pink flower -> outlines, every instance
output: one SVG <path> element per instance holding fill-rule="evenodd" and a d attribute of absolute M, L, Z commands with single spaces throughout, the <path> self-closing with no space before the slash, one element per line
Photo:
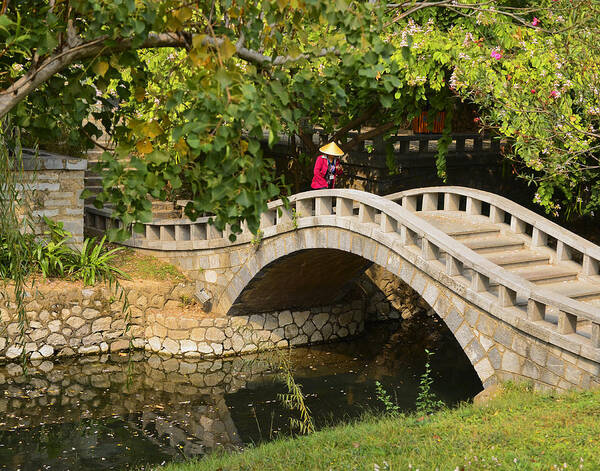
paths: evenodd
<path fill-rule="evenodd" d="M 535 94 L 536 92 L 537 91 L 533 88 L 530 90 L 532 94 Z"/>
<path fill-rule="evenodd" d="M 550 96 L 554 98 L 557 98 L 560 94 L 557 90 L 553 90 L 550 92 Z"/>
<path fill-rule="evenodd" d="M 497 49 L 493 49 L 490 55 L 493 59 L 494 59 L 498 60 L 502 58 L 502 53 Z"/>
<path fill-rule="evenodd" d="M 536 17 L 534 17 L 532 23 L 533 26 L 537 26 L 539 23 L 539 19 Z"/>

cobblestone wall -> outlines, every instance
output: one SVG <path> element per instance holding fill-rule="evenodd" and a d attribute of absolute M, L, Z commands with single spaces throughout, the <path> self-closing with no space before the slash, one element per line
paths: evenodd
<path fill-rule="evenodd" d="M 19 322 L 15 304 L 9 298 L 0 301 L 0 360 L 13 360 L 21 356 L 23 351 L 33 359 L 120 351 L 132 347 L 168 355 L 182 355 L 188 357 L 211 357 L 250 352 L 262 349 L 323 342 L 339 339 L 358 334 L 364 329 L 365 317 L 364 301 L 360 301 L 296 311 L 289 310 L 245 316 L 210 316 L 197 305 L 187 305 L 194 297 L 195 286 L 145 281 L 142 287 L 136 282 L 124 282 L 131 306 L 129 323 L 118 299 L 119 294 L 106 287 L 87 288 L 75 283 L 53 282 L 38 285 L 26 305 L 26 325 Z"/>
<path fill-rule="evenodd" d="M 64 228 L 73 234 L 72 244 L 77 245 L 83 243 L 83 230 L 84 202 L 80 197 L 84 187 L 84 176 L 87 165 L 87 160 L 41 152 L 36 156 L 24 150 L 23 159 L 26 183 L 25 187 L 31 200 L 32 214 L 37 223 L 35 229 L 37 234 L 41 234 L 44 229 L 42 222 L 43 216 L 64 223 Z"/>

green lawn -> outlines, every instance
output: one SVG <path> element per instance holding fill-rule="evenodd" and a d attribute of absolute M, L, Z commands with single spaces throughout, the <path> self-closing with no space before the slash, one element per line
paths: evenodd
<path fill-rule="evenodd" d="M 181 464 L 172 464 L 161 469 L 172 471 L 233 470 L 422 470 L 540 470 L 600 470 L 600 392 L 575 392 L 563 395 L 543 395 L 531 392 L 527 388 L 508 385 L 500 396 L 485 406 L 464 405 L 450 410 L 445 410 L 425 418 L 418 415 L 391 417 L 367 418 L 360 422 L 323 430 L 312 435 L 293 439 L 282 439 L 230 455 L 214 454 L 202 460 Z"/>

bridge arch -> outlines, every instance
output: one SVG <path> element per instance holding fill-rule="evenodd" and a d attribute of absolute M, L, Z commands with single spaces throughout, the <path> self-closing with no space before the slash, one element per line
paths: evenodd
<path fill-rule="evenodd" d="M 481 343 L 477 331 L 465 318 L 466 304 L 454 296 L 428 275 L 420 270 L 413 263 L 396 254 L 373 236 L 368 236 L 353 231 L 348 227 L 323 226 L 299 228 L 281 237 L 265 239 L 250 258 L 239 269 L 229 285 L 226 296 L 220 296 L 220 302 L 216 308 L 216 312 L 228 312 L 235 301 L 258 274 L 274 262 L 303 251 L 326 249 L 340 251 L 357 256 L 372 263 L 379 265 L 398 277 L 422 297 L 443 321 L 452 333 L 469 359 L 484 386 L 495 384 L 499 379 L 487 356 L 486 350 Z M 470 314 L 472 319 L 477 315 L 473 309 Z"/>

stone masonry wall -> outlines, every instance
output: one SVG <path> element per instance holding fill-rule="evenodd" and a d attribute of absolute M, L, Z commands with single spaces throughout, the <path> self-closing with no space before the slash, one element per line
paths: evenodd
<path fill-rule="evenodd" d="M 24 328 L 24 341 L 14 302 L 8 297 L 0 302 L 0 361 L 17 359 L 24 350 L 33 360 L 59 356 L 112 352 L 128 349 L 131 343 L 133 347 L 167 355 L 183 355 L 187 357 L 214 357 L 291 345 L 301 345 L 339 339 L 360 333 L 364 328 L 364 302 L 360 300 L 345 305 L 327 306 L 299 311 L 285 311 L 243 316 L 218 316 L 207 314 L 197 305 L 189 305 L 194 298 L 195 286 L 181 283 L 174 286 L 169 283 L 145 281 L 141 289 L 139 282 L 124 282 L 131 308 L 130 329 L 125 333 L 127 321 L 117 294 L 105 286 L 85 287 L 79 284 L 57 281 L 38 285 L 26 305 L 27 322 Z"/>
<path fill-rule="evenodd" d="M 24 150 L 23 156 L 25 187 L 31 202 L 32 215 L 36 221 L 35 232 L 40 235 L 45 229 L 41 219 L 45 216 L 55 221 L 63 223 L 65 229 L 73 234 L 72 244 L 79 245 L 83 242 L 84 203 L 81 198 L 81 194 L 84 188 L 84 176 L 87 165 L 87 160 L 41 152 L 36 156 Z"/>

